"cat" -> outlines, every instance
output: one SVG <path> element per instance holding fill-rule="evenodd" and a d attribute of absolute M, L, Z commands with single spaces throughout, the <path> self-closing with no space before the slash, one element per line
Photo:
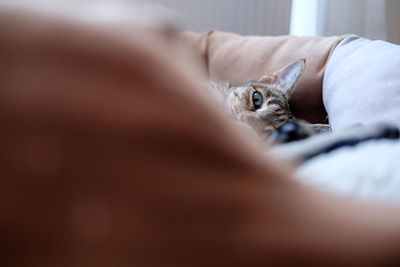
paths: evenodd
<path fill-rule="evenodd" d="M 276 144 L 269 152 L 273 156 L 300 163 L 304 162 L 321 154 L 328 153 L 333 150 L 345 146 L 352 146 L 367 140 L 385 139 L 399 139 L 400 133 L 396 126 L 385 123 L 380 123 L 354 126 L 332 135 L 318 135 L 322 133 L 331 132 L 330 126 L 326 124 L 310 124 L 295 117 L 289 109 L 289 98 L 305 68 L 306 61 L 302 59 L 294 62 L 271 74 L 262 77 L 256 81 L 251 81 L 241 86 L 232 86 L 225 82 L 211 82 L 209 86 L 213 94 L 234 117 L 250 125 L 259 135 Z"/>
<path fill-rule="evenodd" d="M 235 118 L 248 124 L 262 137 L 271 140 L 272 133 L 286 125 L 288 129 L 295 129 L 296 132 L 287 136 L 292 138 L 282 138 L 283 135 L 273 138 L 282 142 L 292 141 L 292 139 L 302 139 L 312 135 L 317 132 L 330 132 L 330 126 L 325 124 L 311 125 L 297 120 L 290 110 L 289 105 L 289 98 L 295 87 L 299 79 L 304 72 L 306 63 L 305 59 L 300 59 L 271 74 L 266 75 L 255 81 L 251 81 L 243 85 L 237 86 L 232 86 L 226 82 L 211 82 L 209 86 L 214 96 L 218 98 L 223 105 Z M 296 127 L 290 127 L 291 123 L 296 123 Z"/>

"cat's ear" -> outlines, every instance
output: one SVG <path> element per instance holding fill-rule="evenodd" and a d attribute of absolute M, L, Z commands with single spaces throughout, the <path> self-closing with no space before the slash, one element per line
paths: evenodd
<path fill-rule="evenodd" d="M 305 59 L 301 59 L 294 62 L 286 66 L 274 73 L 270 75 L 263 76 L 258 82 L 262 83 L 271 84 L 277 84 L 279 89 L 283 90 L 290 95 L 298 80 L 304 71 L 305 67 Z"/>

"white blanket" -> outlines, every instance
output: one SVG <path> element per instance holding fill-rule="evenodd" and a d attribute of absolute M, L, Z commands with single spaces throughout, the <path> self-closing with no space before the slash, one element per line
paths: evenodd
<path fill-rule="evenodd" d="M 346 147 L 338 149 L 328 154 L 324 154 L 308 161 L 297 169 L 296 176 L 304 182 L 315 186 L 324 191 L 347 196 L 363 201 L 382 201 L 396 205 L 400 205 L 400 141 L 396 140 L 378 140 L 365 142 L 353 147 Z"/>

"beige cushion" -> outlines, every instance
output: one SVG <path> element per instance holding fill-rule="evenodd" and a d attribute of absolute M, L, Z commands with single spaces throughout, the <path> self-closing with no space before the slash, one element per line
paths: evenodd
<path fill-rule="evenodd" d="M 314 123 L 323 122 L 326 117 L 326 113 L 322 101 L 322 81 L 328 57 L 334 48 L 345 36 L 335 37 L 321 37 L 265 36 L 242 36 L 231 33 L 215 31 L 210 31 L 202 34 L 184 33 L 185 38 L 191 43 L 196 45 L 202 57 L 206 62 L 210 78 L 216 80 L 228 81 L 234 84 L 242 84 L 252 80 L 256 80 L 265 75 L 273 72 L 298 59 L 306 58 L 306 70 L 296 87 L 291 98 L 291 108 L 296 116 L 307 120 Z"/>

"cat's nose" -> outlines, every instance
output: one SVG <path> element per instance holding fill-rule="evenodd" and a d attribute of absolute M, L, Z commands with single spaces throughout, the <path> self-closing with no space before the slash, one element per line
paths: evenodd
<path fill-rule="evenodd" d="M 304 139 L 312 135 L 312 133 L 309 129 L 305 127 L 300 123 L 299 123 L 295 121 L 293 122 L 289 122 L 280 127 L 270 134 L 269 141 L 276 143 L 286 143 L 290 142 Z"/>
<path fill-rule="evenodd" d="M 382 136 L 386 138 L 393 139 L 399 139 L 400 137 L 400 132 L 398 128 L 392 125 L 387 125 L 383 127 L 382 128 Z"/>

